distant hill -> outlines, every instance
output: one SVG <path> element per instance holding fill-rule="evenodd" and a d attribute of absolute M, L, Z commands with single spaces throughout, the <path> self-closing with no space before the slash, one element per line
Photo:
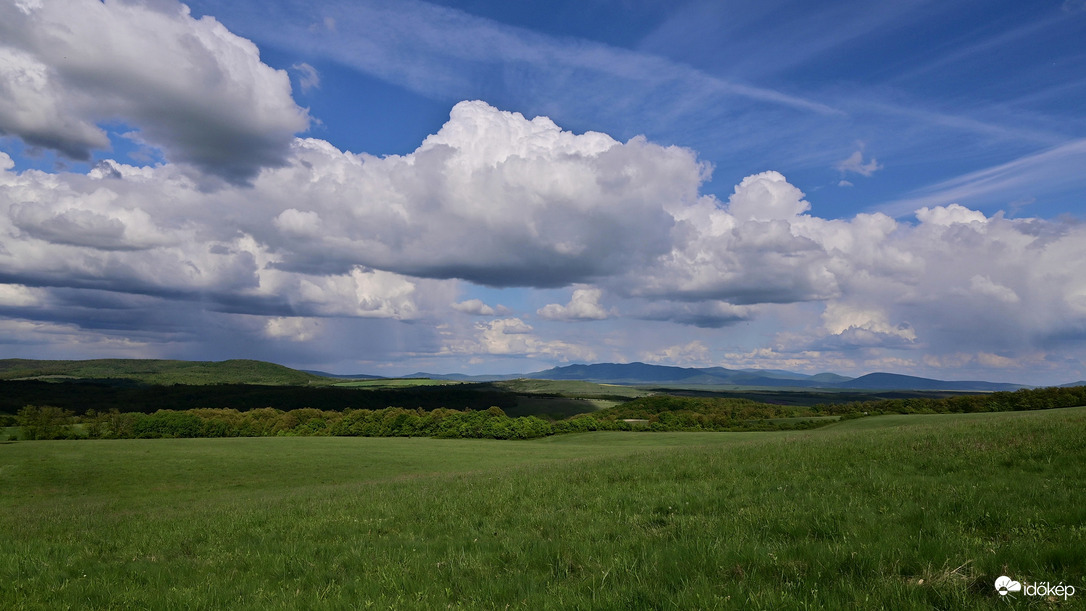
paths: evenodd
<path fill-rule="evenodd" d="M 976 381 L 945 381 L 919 377 L 887 373 L 872 373 L 855 379 L 831 373 L 808 375 L 778 370 L 733 370 L 721 367 L 691 368 L 653 365 L 636 362 L 624 364 L 607 363 L 599 364 L 577 364 L 526 374 L 527 378 L 558 380 L 582 380 L 602 383 L 644 385 L 659 384 L 829 389 L 868 390 L 931 390 L 984 391 L 1015 390 L 1026 387 L 1017 384 Z"/>
<path fill-rule="evenodd" d="M 668 366 L 650 365 L 638 362 L 622 364 L 609 363 L 595 364 L 578 364 L 554 368 L 529 374 L 524 377 L 536 379 L 601 381 L 612 383 L 635 383 L 639 384 L 659 382 L 680 382 L 695 378 L 705 378 L 705 381 L 695 383 L 713 383 L 709 378 L 717 377 L 698 369 Z"/>
<path fill-rule="evenodd" d="M 582 381 L 608 384 L 678 386 L 723 386 L 751 388 L 869 390 L 995 391 L 1023 389 L 1023 385 L 980 381 L 947 381 L 882 372 L 869 374 L 854 379 L 831 373 L 810 375 L 780 370 L 736 370 L 719 367 L 695 368 L 634 363 L 574 364 L 531 373 L 498 375 L 437 374 L 418 372 L 401 378 L 423 378 L 469 382 L 488 382 L 527 379 L 562 381 Z M 218 362 L 138 359 L 104 359 L 79 361 L 8 359 L 0 361 L 0 380 L 114 380 L 135 383 L 169 385 L 247 384 L 297 386 L 321 386 L 345 380 L 369 380 L 383 377 L 367 374 L 342 375 L 315 371 L 301 371 L 271 363 L 252 360 L 230 360 Z M 1085 381 L 1064 386 L 1086 385 Z"/>
<path fill-rule="evenodd" d="M 139 359 L 50 360 L 4 359 L 0 361 L 0 380 L 124 380 L 149 384 L 169 385 L 178 384 L 196 385 L 229 384 L 283 385 L 291 386 L 329 383 L 326 378 L 267 362 L 252 360 L 229 360 L 219 362 Z"/>
<path fill-rule="evenodd" d="M 837 374 L 819 374 L 815 376 L 777 370 L 734 370 L 721 367 L 694 368 L 654 365 L 635 362 L 623 364 L 608 363 L 587 365 L 577 364 L 526 374 L 527 378 L 562 380 L 581 380 L 617 384 L 665 384 L 721 386 L 816 388 L 851 379 Z"/>
<path fill-rule="evenodd" d="M 809 379 L 813 381 L 832 384 L 846 382 L 852 379 L 848 377 L 832 373 L 819 373 L 811 376 Z"/>
<path fill-rule="evenodd" d="M 1012 391 L 1026 387 L 1017 384 L 980 381 L 945 381 L 912 376 L 879 372 L 869 374 L 844 382 L 837 383 L 832 386 L 838 388 L 874 390 L 898 390 L 905 389 L 914 390 L 979 391 Z"/>

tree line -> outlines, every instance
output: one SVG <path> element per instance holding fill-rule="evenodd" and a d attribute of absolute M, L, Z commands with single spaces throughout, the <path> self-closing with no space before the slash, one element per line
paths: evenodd
<path fill-rule="evenodd" d="M 91 439 L 286 436 L 382 436 L 461 438 L 527 439 L 566 433 L 611 430 L 644 431 L 739 431 L 805 429 L 823 425 L 835 420 L 890 413 L 956 413 L 1033 410 L 1086 405 L 1086 386 L 1067 388 L 1044 388 L 955 397 L 892 399 L 814 405 L 810 407 L 776 405 L 740 398 L 700 397 L 657 395 L 639 398 L 611 408 L 551 422 L 535 416 L 510 417 L 497 405 L 484 410 L 437 408 L 433 409 L 392 407 L 369 409 L 326 410 L 310 407 L 285 410 L 268 407 L 245 410 L 230 408 L 161 409 L 151 413 L 90 410 L 81 414 L 56 406 L 26 405 L 11 424 L 20 426 L 22 439 Z"/>
<path fill-rule="evenodd" d="M 392 406 L 400 406 L 430 410 L 445 407 L 460 409 L 484 410 L 493 405 L 506 409 L 517 405 L 517 395 L 482 384 L 465 384 L 379 389 L 363 389 L 344 387 L 277 386 L 249 384 L 177 385 L 152 385 L 126 380 L 51 382 L 35 380 L 0 381 L 0 413 L 14 414 L 25 405 L 51 405 L 81 415 L 91 411 L 104 412 L 115 409 L 121 412 L 153 413 L 159 410 L 182 411 L 197 408 L 230 408 L 242 411 L 271 407 L 283 410 L 314 408 L 327 411 L 353 409 L 380 409 Z"/>
<path fill-rule="evenodd" d="M 536 416 L 509 417 L 500 407 L 494 406 L 485 410 L 407 409 L 398 407 L 336 411 L 305 408 L 283 411 L 271 407 L 242 411 L 230 408 L 201 408 L 186 410 L 160 410 L 150 414 L 112 410 L 105 412 L 91 411 L 81 415 L 53 406 L 28 405 L 19 411 L 16 420 L 24 440 L 69 439 L 124 439 L 287 436 L 340 436 L 529 439 L 567 433 L 609 430 L 640 431 L 719 430 L 758 430 L 809 427 L 816 423 L 793 423 L 788 427 L 764 421 L 696 422 L 667 418 L 638 422 L 592 414 L 582 414 L 565 420 L 549 421 Z"/>
<path fill-rule="evenodd" d="M 811 412 L 824 415 L 832 415 L 862 413 L 875 414 L 889 413 L 906 414 L 967 413 L 1010 411 L 1022 411 L 1071 407 L 1086 405 L 1086 386 L 1069 387 L 1050 387 L 1012 391 L 1001 391 L 983 394 L 933 398 L 920 397 L 903 399 L 887 399 L 829 404 L 825 403 L 813 406 Z"/>

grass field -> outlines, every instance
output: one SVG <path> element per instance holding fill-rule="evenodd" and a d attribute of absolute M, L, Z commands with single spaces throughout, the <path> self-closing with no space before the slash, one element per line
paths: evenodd
<path fill-rule="evenodd" d="M 875 417 L 838 423 L 814 431 L 767 433 L 590 433 L 519 442 L 385 438 L 277 438 L 20 442 L 0 444 L 0 608 L 293 609 L 299 608 L 750 609 L 935 609 L 1082 608 L 1086 598 L 1086 407 L 1038 412 Z M 1067 601 L 997 596 L 992 583 L 1004 573 L 1024 583 L 1072 584 L 1079 592 Z"/>

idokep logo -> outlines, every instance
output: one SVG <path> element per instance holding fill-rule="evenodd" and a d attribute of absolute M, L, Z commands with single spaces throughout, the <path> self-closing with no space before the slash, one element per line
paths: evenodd
<path fill-rule="evenodd" d="M 1004 596 L 1011 592 L 1016 592 L 1021 591 L 1022 587 L 1020 582 L 1012 580 L 1009 576 L 1001 576 L 995 580 L 995 588 L 1001 596 Z"/>
<path fill-rule="evenodd" d="M 1053 596 L 1061 597 L 1065 600 L 1075 594 L 1075 588 L 1070 585 L 1065 585 L 1061 582 L 1057 585 L 1053 586 L 1048 582 L 1043 582 L 1031 584 L 1024 586 L 1019 582 L 1014 580 L 1009 577 L 1004 575 L 996 579 L 995 583 L 995 587 L 1000 596 L 1005 596 L 1013 592 L 1022 592 L 1028 596 L 1040 596 L 1044 597 Z"/>

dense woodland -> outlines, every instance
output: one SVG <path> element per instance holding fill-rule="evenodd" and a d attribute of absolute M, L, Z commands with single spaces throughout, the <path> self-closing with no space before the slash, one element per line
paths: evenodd
<path fill-rule="evenodd" d="M 160 409 L 150 413 L 112 409 L 76 412 L 54 405 L 26 405 L 7 423 L 20 426 L 22 439 L 230 437 L 288 435 L 383 436 L 463 438 L 525 439 L 565 433 L 601 430 L 684 431 L 724 431 L 802 429 L 823 425 L 844 418 L 855 418 L 873 414 L 952 413 L 1033 410 L 1086 405 L 1086 387 L 1047 388 L 954 397 L 896 399 L 816 405 L 812 407 L 774 405 L 740 398 L 657 395 L 638 398 L 608 409 L 551 422 L 536 416 L 509 417 L 498 405 L 481 410 L 430 409 L 401 407 L 326 409 L 306 407 L 285 410 L 267 407 L 242 410 L 231 408 Z M 385 391 L 345 391 L 357 398 Z M 434 389 L 416 388 L 424 396 Z M 214 391 L 221 387 L 202 387 Z"/>
<path fill-rule="evenodd" d="M 505 409 L 516 405 L 516 395 L 482 384 L 460 384 L 444 386 L 419 386 L 383 389 L 242 384 L 223 384 L 201 385 L 190 384 L 154 385 L 125 380 L 109 380 L 66 382 L 61 383 L 35 380 L 0 381 L 0 413 L 14 414 L 25 405 L 52 405 L 77 414 L 108 411 L 153 413 L 159 410 L 187 410 L 197 408 L 227 408 L 243 411 L 271 407 L 285 411 L 311 407 L 325 411 L 342 411 L 350 409 L 380 409 L 392 406 L 398 406 L 431 410 L 441 408 L 483 410 L 493 405 Z"/>

